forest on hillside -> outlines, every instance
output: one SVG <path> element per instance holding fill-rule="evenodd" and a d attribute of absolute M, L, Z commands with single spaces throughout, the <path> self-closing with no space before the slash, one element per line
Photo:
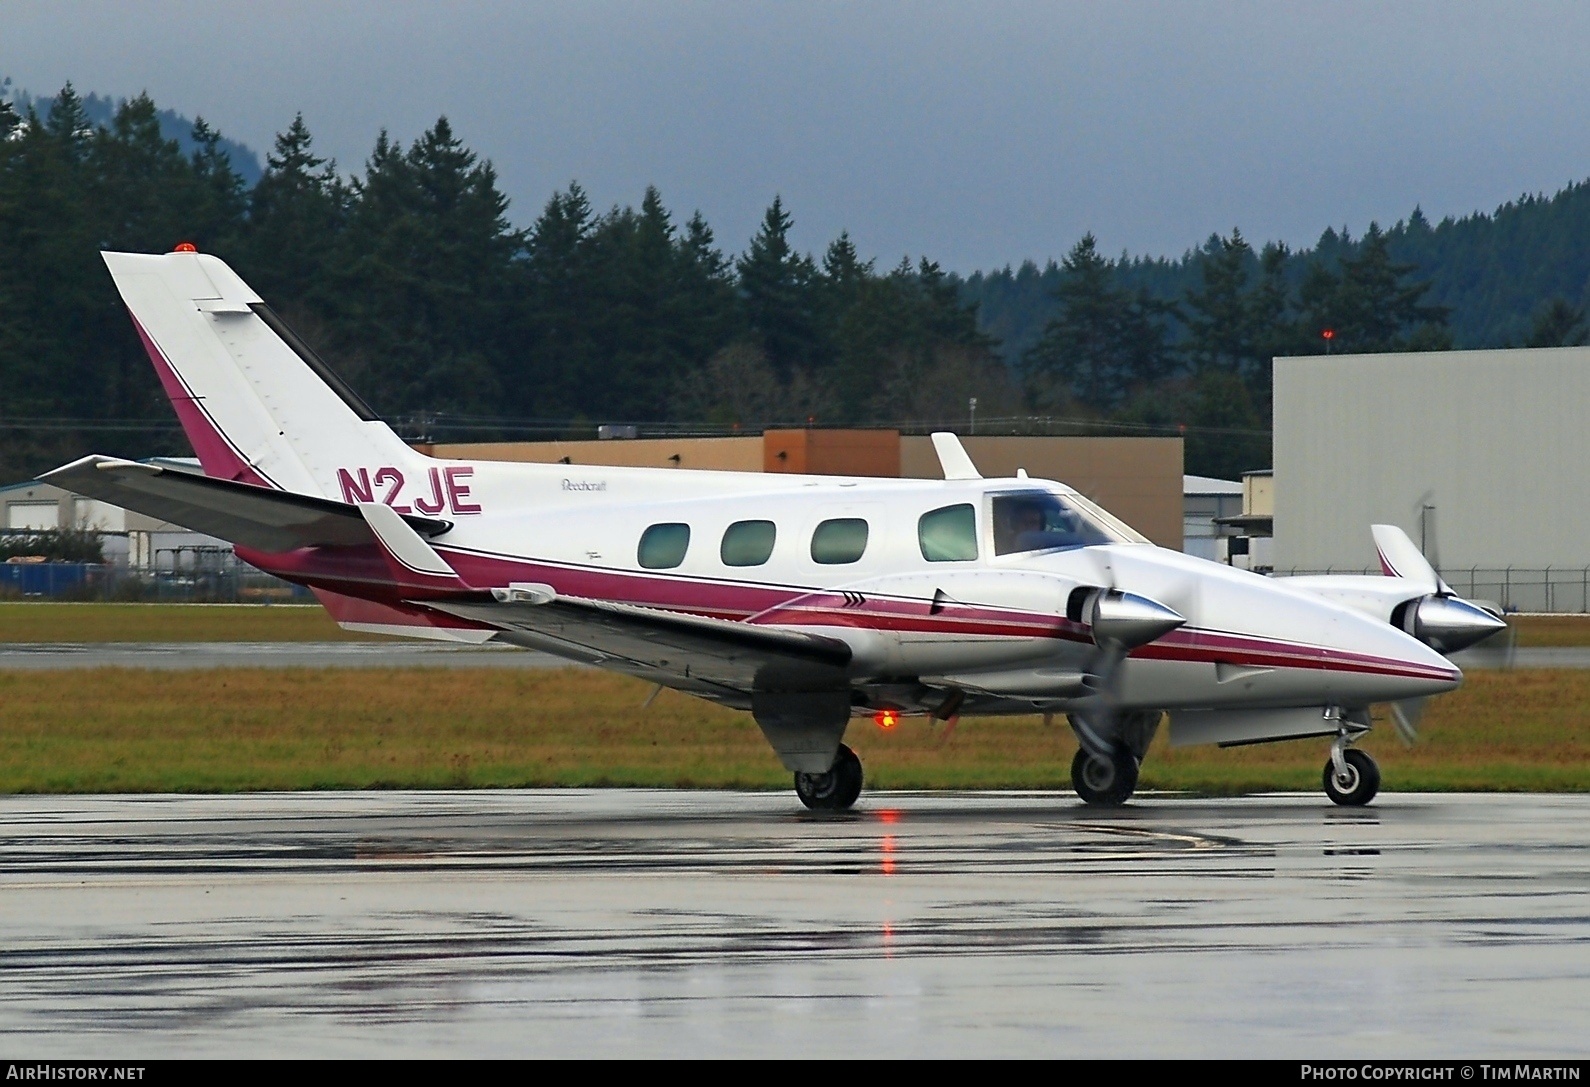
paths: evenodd
<path fill-rule="evenodd" d="M 253 185 L 233 165 L 236 148 L 199 118 L 182 144 L 170 134 L 171 116 L 142 94 L 94 117 L 71 87 L 17 109 L 0 98 L 0 481 L 23 478 L 89 451 L 135 456 L 185 452 L 185 443 L 98 257 L 100 249 L 162 252 L 183 241 L 223 257 L 396 428 L 411 440 L 588 436 L 597 423 L 632 422 L 653 433 L 718 433 L 780 425 L 968 426 L 974 397 L 979 431 L 1185 434 L 1188 471 L 1228 477 L 1269 463 L 1269 357 L 1331 348 L 1342 351 L 1433 349 L 1504 342 L 1582 341 L 1586 247 L 1569 245 L 1584 188 L 1433 227 L 1421 217 L 1355 238 L 1330 230 L 1310 252 L 1249 244 L 1236 229 L 1175 261 L 1105 257 L 1088 234 L 1059 262 L 958 279 L 925 257 L 880 267 L 841 233 L 816 256 L 791 246 L 792 212 L 776 197 L 742 251 L 727 250 L 700 213 L 676 215 L 653 188 L 635 206 L 595 208 L 577 182 L 551 195 L 529 225 L 515 225 L 491 164 L 472 152 L 444 118 L 407 146 L 381 132 L 361 170 L 345 171 L 319 155 L 301 116 L 279 133 Z"/>

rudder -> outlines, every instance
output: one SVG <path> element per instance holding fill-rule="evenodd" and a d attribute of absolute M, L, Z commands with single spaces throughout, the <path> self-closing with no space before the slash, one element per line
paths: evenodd
<path fill-rule="evenodd" d="M 102 254 L 165 390 L 207 475 L 323 497 L 342 498 L 337 469 L 358 464 L 417 464 L 427 459 L 407 446 L 220 258 L 191 252 L 151 255 L 106 252 Z"/>

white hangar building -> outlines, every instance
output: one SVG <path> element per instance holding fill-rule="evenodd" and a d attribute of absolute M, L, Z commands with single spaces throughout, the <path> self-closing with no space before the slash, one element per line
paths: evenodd
<path fill-rule="evenodd" d="M 1521 610 L 1590 611 L 1590 347 L 1297 357 L 1274 359 L 1274 559 L 1276 572 L 1379 570 L 1368 526 L 1376 521 L 1401 525 L 1415 542 L 1434 541 L 1442 573 L 1458 592 Z"/>

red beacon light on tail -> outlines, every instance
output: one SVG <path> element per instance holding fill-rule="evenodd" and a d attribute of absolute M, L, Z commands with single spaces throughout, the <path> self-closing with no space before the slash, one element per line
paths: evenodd
<path fill-rule="evenodd" d="M 173 252 L 180 253 L 198 253 L 197 247 L 192 242 L 181 242 L 174 247 Z"/>

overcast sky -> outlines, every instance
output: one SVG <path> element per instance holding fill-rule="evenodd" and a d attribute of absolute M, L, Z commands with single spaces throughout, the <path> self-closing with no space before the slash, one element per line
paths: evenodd
<path fill-rule="evenodd" d="M 1237 224 L 1249 238 L 1309 245 L 1325 226 L 1395 222 L 1418 204 L 1433 218 L 1473 211 L 1590 176 L 1590 3 L 1442 2 L 1176 2 L 756 3 L 420 3 L 257 0 L 83 3 L 0 0 L 0 72 L 34 93 L 52 93 L 68 78 L 81 90 L 121 96 L 147 90 L 162 107 L 198 114 L 261 153 L 300 110 L 322 150 L 350 169 L 361 166 L 381 128 L 408 142 L 445 113 L 469 146 L 497 164 L 515 223 L 528 226 L 553 190 L 577 178 L 599 206 L 637 202 L 649 182 L 681 218 L 699 207 L 728 251 L 740 251 L 776 192 L 796 217 L 796 243 L 815 252 L 843 228 L 884 265 L 921 253 L 962 272 L 1060 256 L 1088 229 L 1107 251 L 1173 255 Z"/>

